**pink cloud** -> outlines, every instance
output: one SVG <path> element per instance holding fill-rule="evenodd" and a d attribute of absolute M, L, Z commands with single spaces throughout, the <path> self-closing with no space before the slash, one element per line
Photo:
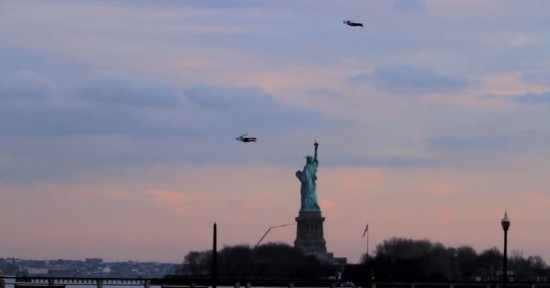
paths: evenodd
<path fill-rule="evenodd" d="M 348 192 L 349 193 L 363 193 L 374 190 L 383 186 L 385 181 L 385 174 L 380 170 L 375 168 L 363 167 L 341 166 L 337 167 L 328 167 L 323 171 L 320 172 L 320 177 L 324 177 L 318 182 L 323 185 L 322 189 L 327 190 L 335 189 Z"/>
<path fill-rule="evenodd" d="M 154 198 L 158 202 L 168 207 L 175 208 L 179 207 L 186 202 L 190 201 L 187 196 L 179 192 L 166 190 L 150 189 L 145 192 Z"/>
<path fill-rule="evenodd" d="M 322 198 L 318 201 L 320 202 L 319 205 L 320 205 L 322 210 L 325 211 L 327 211 L 333 209 L 335 206 L 334 202 L 327 199 L 324 199 Z"/>
<path fill-rule="evenodd" d="M 453 186 L 453 185 L 449 183 L 445 183 L 441 181 L 434 180 L 434 181 L 426 183 L 425 185 L 428 192 L 430 194 L 434 196 L 441 197 L 450 197 L 459 193 L 459 187 Z"/>

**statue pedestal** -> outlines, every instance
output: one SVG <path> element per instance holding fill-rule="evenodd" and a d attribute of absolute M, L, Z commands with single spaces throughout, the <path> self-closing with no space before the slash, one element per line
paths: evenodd
<path fill-rule="evenodd" d="M 327 253 L 326 244 L 323 231 L 323 223 L 325 219 L 322 215 L 320 211 L 300 211 L 299 216 L 295 218 L 297 225 L 297 232 L 296 239 L 294 242 L 294 246 L 306 253 L 316 253 L 325 254 Z"/>

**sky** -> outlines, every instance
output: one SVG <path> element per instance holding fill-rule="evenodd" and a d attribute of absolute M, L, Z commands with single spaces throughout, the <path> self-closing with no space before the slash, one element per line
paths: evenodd
<path fill-rule="evenodd" d="M 539 255 L 550 264 L 550 196 L 548 172 L 550 165 L 550 0 L 392 0 L 300 0 L 162 1 L 0 0 L 0 227 L 0 256 L 28 259 L 80 259 L 96 257 L 109 261 L 154 261 L 180 263 L 188 252 L 212 249 L 213 223 L 217 224 L 218 246 L 255 245 L 270 226 L 295 223 L 300 205 L 300 181 L 294 176 L 313 152 L 315 139 L 320 142 L 317 192 L 324 220 L 324 234 L 328 251 L 357 264 L 362 254 L 393 237 L 428 240 L 450 247 L 469 245 L 479 252 L 496 247 L 502 251 L 503 233 L 500 222 L 506 211 L 511 221 L 507 249 L 526 256 Z M 270 230 L 262 243 L 283 242 L 293 245 L 296 235 L 296 224 Z M 240 143 L 234 138 L 245 133 L 258 138 L 258 143 Z M 343 20 L 363 22 L 364 28 L 344 26 Z M 369 233 L 362 237 L 367 222 Z"/>

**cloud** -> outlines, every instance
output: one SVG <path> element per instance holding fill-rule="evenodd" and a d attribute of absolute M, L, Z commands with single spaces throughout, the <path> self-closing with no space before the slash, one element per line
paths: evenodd
<path fill-rule="evenodd" d="M 367 157 L 363 156 L 349 157 L 341 155 L 337 157 L 328 157 L 321 162 L 328 165 L 346 165 L 361 166 L 384 167 L 404 167 L 427 166 L 442 164 L 441 160 L 426 156 L 422 156 L 401 154 L 396 154 L 392 155 L 384 155 Z"/>
<path fill-rule="evenodd" d="M 181 193 L 175 191 L 155 189 L 150 189 L 145 192 L 149 195 L 154 198 L 154 200 L 171 211 L 177 212 L 180 211 L 185 203 L 190 201 L 187 196 Z"/>
<path fill-rule="evenodd" d="M 433 137 L 428 140 L 429 145 L 434 148 L 438 149 L 453 150 L 501 150 L 510 146 L 513 140 L 503 136 L 497 136 L 495 137 Z"/>
<path fill-rule="evenodd" d="M 182 135 L 187 134 L 186 129 L 175 124 L 154 113 L 123 109 L 119 107 L 72 107 L 37 105 L 23 107 L 12 105 L 3 105 L 0 109 L 0 134 L 39 137 L 49 137 L 92 134 L 111 134 L 134 135 L 145 137 L 158 137 L 172 135 Z"/>
<path fill-rule="evenodd" d="M 11 72 L 0 74 L 0 101 L 12 101 L 23 100 L 32 101 L 45 99 L 51 90 L 51 86 L 49 82 L 41 76 L 35 72 L 30 70 L 17 70 Z"/>
<path fill-rule="evenodd" d="M 201 1 L 183 1 L 185 2 L 177 1 L 164 1 L 157 3 L 151 3 L 147 1 L 135 3 L 134 1 L 126 1 L 132 5 L 139 5 L 147 8 L 154 9 L 164 8 L 173 9 L 180 8 L 200 10 L 201 9 L 216 10 L 225 9 L 223 10 L 231 9 L 240 10 L 244 9 L 267 8 L 273 8 L 278 6 L 271 4 L 271 2 L 267 2 L 251 0 L 240 0 L 228 2 L 220 2 L 216 0 L 203 0 Z M 104 1 L 110 5 L 118 5 L 110 1 Z"/>
<path fill-rule="evenodd" d="M 67 87 L 71 83 L 75 83 L 82 74 L 82 70 L 91 68 L 89 66 L 73 58 L 57 53 L 48 52 L 44 50 L 30 49 L 21 48 L 17 49 L 0 49 L 0 75 L 6 82 L 6 77 L 16 77 L 20 81 L 29 81 L 35 85 L 47 85 L 50 90 L 60 86 Z M 11 81 L 16 80 L 12 78 Z"/>
<path fill-rule="evenodd" d="M 81 83 L 76 89 L 75 94 L 78 96 L 88 100 L 103 104 L 117 105 L 140 106 L 163 108 L 174 108 L 179 106 L 180 102 L 177 89 L 170 85 L 157 80 L 145 79 L 140 79 L 136 77 L 121 73 L 113 72 L 105 72 L 96 76 L 92 79 Z"/>
<path fill-rule="evenodd" d="M 329 89 L 323 88 L 315 88 L 317 89 L 312 89 L 307 92 L 310 97 L 318 99 L 322 99 L 337 100 L 342 98 L 341 94 L 335 91 Z"/>
<path fill-rule="evenodd" d="M 360 73 L 349 78 L 348 82 L 354 84 L 368 83 L 380 90 L 393 94 L 414 94 L 418 95 L 432 93 L 450 93 L 463 91 L 474 84 L 465 77 L 457 75 L 449 75 L 439 74 L 427 68 L 408 66 L 400 66 L 398 67 L 384 67 L 375 69 L 371 74 Z"/>
<path fill-rule="evenodd" d="M 393 0 L 393 5 L 394 9 L 402 11 L 420 11 L 424 9 L 424 2 L 421 0 Z"/>
<path fill-rule="evenodd" d="M 331 210 L 335 208 L 335 203 L 332 201 L 328 199 L 321 198 L 320 200 L 319 198 L 319 204 L 322 210 L 325 211 Z"/>
<path fill-rule="evenodd" d="M 522 79 L 528 82 L 536 84 L 549 85 L 550 85 L 550 73 L 540 72 L 528 72 L 523 74 Z"/>
<path fill-rule="evenodd" d="M 441 198 L 449 198 L 454 196 L 460 193 L 460 188 L 455 185 L 452 183 L 447 183 L 441 180 L 429 180 L 424 184 L 426 190 L 430 195 L 431 196 Z"/>
<path fill-rule="evenodd" d="M 273 96 L 256 87 L 240 87 L 209 85 L 194 85 L 184 90 L 196 120 L 203 124 L 203 129 L 217 130 L 248 131 L 264 131 L 268 134 L 276 134 L 300 131 L 307 133 L 312 133 L 336 129 L 349 121 L 348 119 L 329 116 L 308 107 L 295 106 L 284 103 Z"/>
<path fill-rule="evenodd" d="M 98 73 L 92 79 L 58 82 L 55 74 L 43 74 L 38 72 L 42 68 L 36 67 L 36 71 L 30 66 L 28 70 L 17 70 L 0 74 L 0 101 L 6 102 L 0 107 L 0 135 L 15 135 L 35 137 L 49 137 L 94 134 L 109 134 L 132 135 L 143 137 L 156 137 L 189 135 L 187 129 L 167 111 L 161 112 L 153 108 L 176 110 L 181 104 L 178 88 L 162 81 L 115 72 Z M 26 100 L 26 105 L 19 105 L 22 100 Z"/>
<path fill-rule="evenodd" d="M 223 86 L 201 85 L 195 85 L 185 89 L 187 98 L 202 108 L 220 108 L 225 109 L 238 108 L 236 109 L 251 107 L 250 111 L 257 109 L 263 110 L 268 107 L 276 103 L 275 99 L 258 88 L 252 87 L 237 87 Z"/>
<path fill-rule="evenodd" d="M 546 105 L 550 104 L 550 91 L 542 93 L 533 93 L 531 92 L 520 95 L 515 96 L 514 99 L 515 102 L 520 104 L 531 105 Z"/>

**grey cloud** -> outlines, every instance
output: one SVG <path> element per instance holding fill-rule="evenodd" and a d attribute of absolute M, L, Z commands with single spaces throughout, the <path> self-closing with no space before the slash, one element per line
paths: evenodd
<path fill-rule="evenodd" d="M 396 10 L 409 11 L 420 11 L 424 9 L 424 2 L 421 0 L 394 0 L 393 2 L 393 6 Z"/>
<path fill-rule="evenodd" d="M 5 101 L 24 100 L 31 101 L 43 99 L 49 94 L 51 87 L 47 80 L 46 80 L 35 72 L 28 70 L 20 70 L 0 75 L 0 101 Z"/>
<path fill-rule="evenodd" d="M 196 85 L 185 89 L 185 93 L 190 103 L 198 108 L 194 109 L 195 119 L 203 119 L 200 123 L 205 124 L 209 123 L 212 129 L 232 129 L 237 131 L 248 128 L 257 131 L 267 130 L 271 133 L 279 133 L 283 131 L 301 131 L 312 133 L 336 128 L 347 123 L 347 119 L 326 116 L 321 113 L 307 107 L 293 106 L 283 103 L 260 89 L 253 87 L 239 87 Z"/>
<path fill-rule="evenodd" d="M 65 101 L 34 101 L 21 105 L 16 101 L 5 102 L 0 108 L 0 135 L 14 135 L 34 137 L 54 137 L 72 135 L 99 134 L 114 134 L 133 135 L 141 137 L 159 137 L 185 135 L 190 133 L 188 129 L 173 119 L 173 115 L 166 109 L 161 113 L 157 110 L 147 108 L 173 108 L 180 105 L 177 89 L 167 84 L 150 80 L 135 79 L 127 75 L 112 73 L 107 73 L 89 81 L 81 82 L 73 89 L 57 85 L 57 91 L 64 91 L 55 97 Z M 0 80 L 0 92 L 11 91 L 11 97 L 19 96 L 14 92 L 23 93 L 30 99 L 45 97 L 44 80 L 38 77 L 35 72 L 28 72 L 16 74 L 18 81 L 13 81 L 15 86 L 1 85 L 6 82 L 4 78 Z M 93 102 L 78 101 L 79 98 L 88 100 Z"/>
<path fill-rule="evenodd" d="M 274 98 L 261 90 L 261 89 L 253 87 L 238 87 L 220 86 L 197 85 L 184 89 L 184 90 L 188 99 L 189 99 L 194 103 L 204 108 L 229 108 L 246 109 L 246 107 L 253 107 L 256 109 L 265 109 L 272 105 L 277 104 Z"/>
<path fill-rule="evenodd" d="M 91 101 L 103 104 L 156 107 L 159 108 L 174 108 L 179 106 L 180 102 L 177 90 L 169 84 L 154 80 L 148 79 L 137 79 L 121 73 L 108 72 L 97 76 L 92 79 L 81 84 L 76 88 L 75 95 Z"/>
<path fill-rule="evenodd" d="M 0 74 L 9 74 L 25 72 L 26 73 L 32 74 L 41 79 L 46 79 L 49 85 L 56 86 L 65 86 L 69 83 L 73 83 L 81 75 L 83 70 L 91 68 L 90 66 L 72 58 L 60 56 L 60 55 L 39 50 L 19 49 L 14 50 L 0 50 Z"/>
<path fill-rule="evenodd" d="M 536 84 L 549 85 L 550 85 L 550 73 L 538 72 L 528 72 L 530 73 L 525 73 L 522 77 L 522 79 L 528 82 Z"/>
<path fill-rule="evenodd" d="M 211 9 L 215 10 L 224 9 L 245 9 L 253 7 L 271 7 L 276 6 L 267 1 L 243 0 L 232 1 L 228 2 L 226 1 L 212 0 L 190 1 L 167 0 L 159 2 L 139 1 L 129 0 L 115 2 L 106 0 L 101 1 L 109 5 L 118 5 L 122 2 L 136 7 L 136 5 L 152 9 L 164 8 L 194 8 Z"/>
<path fill-rule="evenodd" d="M 444 164 L 442 160 L 424 156 L 400 155 L 382 155 L 384 156 L 360 157 L 347 157 L 329 158 L 323 161 L 324 164 L 331 165 L 350 165 L 363 166 L 386 167 L 402 168 L 424 166 L 440 165 Z"/>
<path fill-rule="evenodd" d="M 343 97 L 337 92 L 329 89 L 322 88 L 318 88 L 316 89 L 312 89 L 308 91 L 308 95 L 312 97 L 313 98 L 332 99 L 339 99 Z"/>
<path fill-rule="evenodd" d="M 530 105 L 539 105 L 550 104 L 550 91 L 542 93 L 532 93 L 532 92 L 521 95 L 515 96 L 514 99 L 516 103 Z"/>
<path fill-rule="evenodd" d="M 0 57 L 0 63 L 3 63 L 0 66 L 0 72 L 9 72 L 32 69 L 33 70 L 38 70 L 43 73 L 46 72 L 52 72 L 51 68 L 55 67 L 55 61 L 52 62 L 51 55 L 46 55 L 42 52 L 34 51 L 21 50 L 1 50 Z M 46 69 L 51 66 L 50 70 Z M 48 75 L 51 73 L 47 73 Z"/>
<path fill-rule="evenodd" d="M 431 147 L 436 149 L 453 150 L 462 150 L 466 151 L 475 150 L 501 150 L 510 147 L 512 144 L 512 139 L 502 136 L 497 136 L 495 137 L 434 137 L 429 139 L 428 143 Z"/>
<path fill-rule="evenodd" d="M 51 137 L 82 134 L 121 134 L 136 135 L 144 137 L 156 137 L 187 134 L 187 130 L 170 122 L 158 115 L 141 111 L 130 110 L 117 107 L 98 106 L 84 107 L 67 107 L 40 105 L 25 106 L 5 105 L 0 108 L 0 135 L 15 135 L 41 137 Z"/>
<path fill-rule="evenodd" d="M 465 77 L 457 75 L 449 75 L 439 74 L 427 68 L 407 66 L 401 66 L 397 67 L 384 67 L 375 69 L 371 74 L 360 73 L 349 78 L 348 81 L 353 84 L 368 83 L 380 90 L 393 94 L 414 94 L 418 95 L 430 93 L 448 93 L 461 91 L 473 85 L 473 83 Z"/>

